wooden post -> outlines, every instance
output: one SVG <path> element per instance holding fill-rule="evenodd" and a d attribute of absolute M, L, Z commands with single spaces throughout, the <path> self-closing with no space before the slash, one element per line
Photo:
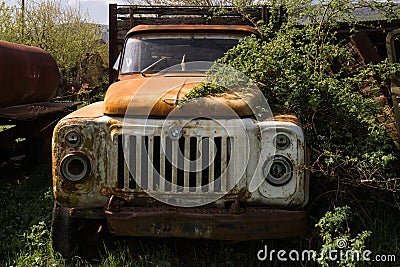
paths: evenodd
<path fill-rule="evenodd" d="M 116 71 L 112 68 L 118 56 L 117 37 L 118 32 L 117 25 L 117 4 L 110 4 L 109 7 L 109 82 L 110 84 L 114 82 L 117 76 L 117 75 Z"/>

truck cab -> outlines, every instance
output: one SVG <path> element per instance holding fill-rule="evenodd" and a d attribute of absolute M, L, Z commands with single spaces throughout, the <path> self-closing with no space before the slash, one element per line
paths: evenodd
<path fill-rule="evenodd" d="M 52 245 L 66 257 L 76 246 L 85 251 L 89 231 L 84 225 L 96 225 L 93 235 L 99 232 L 100 226 L 119 236 L 179 237 L 241 241 L 259 239 L 284 238 L 304 235 L 306 230 L 306 216 L 303 208 L 308 202 L 308 184 L 306 146 L 302 128 L 294 115 L 272 113 L 268 116 L 259 116 L 257 110 L 270 110 L 267 103 L 258 90 L 228 90 L 188 101 L 184 101 L 190 91 L 208 80 L 211 64 L 246 36 L 259 34 L 251 26 L 213 25 L 140 25 L 131 29 L 126 35 L 118 66 L 118 80 L 110 86 L 103 101 L 89 105 L 66 116 L 56 126 L 53 137 L 53 184 L 55 201 L 52 224 Z"/>

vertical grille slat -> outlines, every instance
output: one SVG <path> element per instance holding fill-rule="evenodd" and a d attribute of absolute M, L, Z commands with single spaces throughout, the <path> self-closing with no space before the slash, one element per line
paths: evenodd
<path fill-rule="evenodd" d="M 226 145 L 227 152 L 226 167 L 225 165 L 227 179 L 229 179 L 231 185 L 234 183 L 236 183 L 236 179 L 240 179 L 241 178 L 236 176 L 238 176 L 234 167 L 234 158 L 235 156 L 233 152 L 234 150 L 234 138 L 230 137 L 228 137 L 227 140 L 227 147 Z"/>
<path fill-rule="evenodd" d="M 160 138 L 160 159 L 159 182 L 159 186 L 158 191 L 163 191 L 165 190 L 165 186 L 166 180 L 162 178 L 165 177 L 165 153 L 164 153 L 166 149 L 166 143 L 164 138 Z"/>
<path fill-rule="evenodd" d="M 127 160 L 125 161 L 129 162 L 129 168 L 128 172 L 130 169 L 128 183 L 126 186 L 131 189 L 136 189 L 137 185 L 136 180 L 135 180 L 133 175 L 136 174 L 136 152 L 135 154 L 137 144 L 136 143 L 136 136 L 131 136 L 124 138 L 124 139 L 128 141 L 129 139 L 129 143 L 127 144 L 129 149 L 129 156 Z"/>
<path fill-rule="evenodd" d="M 184 164 L 185 152 L 185 139 L 187 138 L 182 137 L 179 139 L 178 148 L 178 164 L 177 177 L 177 181 L 178 189 L 177 187 L 178 192 L 183 192 L 184 188 L 185 180 L 185 168 Z"/>
<path fill-rule="evenodd" d="M 170 160 L 172 160 L 172 164 L 171 165 L 172 169 L 171 186 L 171 191 L 176 192 L 177 190 L 178 163 L 178 159 L 179 145 L 178 140 L 171 140 L 171 150 L 173 153 L 171 152 L 171 156 Z"/>
<path fill-rule="evenodd" d="M 202 170 L 201 172 L 202 166 L 202 156 L 200 153 L 200 147 L 203 142 L 201 141 L 203 140 L 202 138 L 198 138 L 197 140 L 196 147 L 196 163 L 195 167 L 196 181 L 196 186 L 195 191 L 197 192 L 201 192 L 202 176 Z"/>
<path fill-rule="evenodd" d="M 176 193 L 193 193 L 197 194 L 210 192 L 223 193 L 227 191 L 234 183 L 234 168 L 230 166 L 234 156 L 234 138 L 217 136 L 216 137 L 183 135 L 179 140 L 174 140 L 169 137 L 162 137 L 159 135 L 131 135 L 124 138 L 121 134 L 118 137 L 118 172 L 116 184 L 118 189 L 123 190 L 148 190 L 157 192 Z M 128 151 L 125 155 L 123 151 Z M 126 161 L 129 165 L 129 169 L 126 163 Z"/>
<path fill-rule="evenodd" d="M 214 192 L 215 184 L 214 169 L 215 159 L 214 155 L 215 151 L 214 150 L 215 146 L 214 142 L 211 142 L 210 139 L 208 143 L 209 147 L 209 159 L 213 159 L 212 160 L 209 164 L 208 169 L 207 167 L 209 181 L 208 188 L 208 189 L 210 192 Z"/>
<path fill-rule="evenodd" d="M 185 138 L 184 141 L 184 155 L 186 159 L 190 159 L 190 138 Z M 190 172 L 186 171 L 184 173 L 184 192 L 189 192 L 189 190 L 190 182 L 189 184 L 190 178 Z M 191 166 L 189 160 L 185 160 L 184 163 L 184 170 L 189 170 Z"/>
<path fill-rule="evenodd" d="M 135 154 L 135 161 L 131 163 L 135 164 L 133 165 L 131 165 L 130 168 L 131 172 L 134 176 L 137 182 L 139 182 L 139 186 L 142 186 L 141 173 L 141 168 L 142 164 L 141 159 L 142 159 L 141 154 L 142 140 L 141 136 L 135 136 L 136 142 L 136 146 L 134 151 L 132 147 L 131 148 L 131 156 Z"/>
<path fill-rule="evenodd" d="M 125 172 L 124 174 L 125 166 L 125 161 L 123 149 L 122 138 L 123 140 L 122 135 L 119 135 L 117 139 L 118 143 L 118 157 L 117 155 L 118 162 L 118 166 L 117 183 L 117 187 L 118 189 L 122 189 L 124 188 Z"/>
<path fill-rule="evenodd" d="M 148 164 L 147 168 L 148 186 L 148 190 L 154 190 L 154 185 L 153 187 L 154 181 L 154 176 L 153 172 L 154 168 L 154 137 L 150 137 L 148 138 L 148 142 L 147 153 L 146 153 Z"/>

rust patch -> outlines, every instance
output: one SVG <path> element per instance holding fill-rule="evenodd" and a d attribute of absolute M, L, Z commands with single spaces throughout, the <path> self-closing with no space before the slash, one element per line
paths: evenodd
<path fill-rule="evenodd" d="M 102 101 L 100 101 L 87 106 L 80 109 L 70 114 L 65 118 L 67 118 L 71 119 L 72 118 L 95 118 L 103 116 L 103 106 L 104 102 Z M 80 119 L 76 121 L 83 121 Z"/>
<path fill-rule="evenodd" d="M 78 189 L 77 184 L 69 182 L 65 180 L 61 181 L 61 188 L 66 191 L 71 192 L 75 192 L 79 190 L 79 187 Z"/>
<path fill-rule="evenodd" d="M 254 34 L 260 36 L 260 32 L 256 28 L 244 25 L 140 25 L 131 29 L 127 34 L 127 36 L 146 33 L 151 33 L 160 32 L 165 33 L 172 32 L 170 33 L 191 32 L 189 33 L 196 32 L 205 32 L 210 33 L 217 32 L 215 33 L 222 32 L 225 34 L 234 34 L 249 35 Z"/>
<path fill-rule="evenodd" d="M 163 117 L 167 116 L 174 110 L 174 116 L 193 117 L 191 116 L 222 117 L 229 117 L 233 116 L 246 117 L 253 116 L 253 112 L 250 107 L 262 106 L 262 97 L 259 91 L 253 90 L 242 93 L 234 92 L 212 95 L 183 103 L 179 108 L 163 100 L 177 100 L 182 99 L 189 91 L 202 82 L 206 78 L 192 77 L 166 77 L 164 74 L 150 79 L 147 77 L 139 77 L 135 79 L 120 81 L 111 85 L 105 97 L 103 113 L 111 115 L 125 115 L 128 110 L 129 115 Z"/>
<path fill-rule="evenodd" d="M 238 200 L 242 202 L 246 202 L 251 198 L 252 194 L 248 191 L 247 187 L 243 187 L 245 188 L 241 188 L 238 193 Z"/>
<path fill-rule="evenodd" d="M 65 206 L 65 204 L 68 205 L 72 204 L 72 202 L 69 196 L 67 195 L 65 196 L 61 194 L 58 193 L 60 192 L 57 192 L 56 197 L 56 201 L 59 203 L 63 203 Z"/>
<path fill-rule="evenodd" d="M 280 115 L 275 115 L 273 119 L 276 121 L 284 122 L 288 122 L 293 123 L 301 127 L 301 124 L 297 117 L 295 115 L 287 114 L 284 114 Z"/>
<path fill-rule="evenodd" d="M 205 208 L 177 208 L 174 210 L 168 210 L 166 206 L 160 206 L 149 209 L 145 207 L 122 207 L 117 213 L 109 210 L 105 211 L 111 232 L 118 235 L 137 236 L 174 237 L 201 238 L 223 240 L 235 240 L 237 241 L 292 237 L 304 235 L 306 231 L 306 216 L 304 211 L 271 210 L 271 209 L 248 207 L 240 214 L 231 214 L 227 209 Z"/>

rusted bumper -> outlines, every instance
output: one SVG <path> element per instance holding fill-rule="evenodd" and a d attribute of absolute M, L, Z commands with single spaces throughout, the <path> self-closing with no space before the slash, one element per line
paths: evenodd
<path fill-rule="evenodd" d="M 304 211 L 296 211 L 276 210 L 248 207 L 239 214 L 233 214 L 224 209 L 208 208 L 180 208 L 168 209 L 168 207 L 151 208 L 135 207 L 121 207 L 118 212 L 114 211 L 106 210 L 106 216 L 111 232 L 117 235 L 130 236 L 175 237 L 198 238 L 224 240 L 234 240 L 238 241 L 283 238 L 301 236 L 305 234 L 306 230 L 306 216 Z"/>

